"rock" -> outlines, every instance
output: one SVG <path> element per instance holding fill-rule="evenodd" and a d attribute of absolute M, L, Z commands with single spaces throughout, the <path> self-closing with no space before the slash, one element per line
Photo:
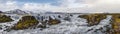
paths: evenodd
<path fill-rule="evenodd" d="M 47 23 L 48 21 L 46 19 L 45 21 L 41 21 L 41 24 L 38 25 L 37 28 L 46 28 Z"/>
<path fill-rule="evenodd" d="M 107 18 L 107 16 L 103 14 L 94 14 L 90 16 L 88 22 L 90 26 L 92 25 L 96 25 L 100 23 L 100 21 L 106 18 Z"/>
<path fill-rule="evenodd" d="M 70 14 L 71 17 L 74 15 Z"/>
<path fill-rule="evenodd" d="M 99 24 L 100 21 L 106 18 L 106 15 L 104 14 L 91 14 L 87 15 L 83 15 L 77 16 L 81 18 L 87 19 L 88 23 L 87 21 L 89 27 L 90 26 L 91 26 Z"/>
<path fill-rule="evenodd" d="M 56 19 L 51 19 L 53 20 L 49 20 L 48 23 L 49 25 L 53 25 L 61 23 L 61 21 Z"/>
<path fill-rule="evenodd" d="M 120 34 L 120 14 L 116 14 L 112 15 L 112 26 L 113 32 L 111 33 L 116 34 Z"/>
<path fill-rule="evenodd" d="M 0 23 L 9 22 L 14 21 L 8 16 L 4 15 L 0 15 Z"/>
<path fill-rule="evenodd" d="M 46 28 L 46 25 L 40 25 L 38 26 L 36 27 L 38 28 Z"/>
<path fill-rule="evenodd" d="M 55 25 L 61 23 L 61 21 L 57 19 L 53 19 L 50 17 L 49 16 L 49 20 L 41 21 L 41 24 L 36 27 L 39 28 L 49 28 L 47 27 L 45 26 L 47 25 Z"/>
<path fill-rule="evenodd" d="M 49 25 L 53 25 L 61 23 L 61 21 L 57 19 L 52 19 L 50 16 L 47 24 Z"/>
<path fill-rule="evenodd" d="M 0 13 L 3 13 L 1 10 Z"/>
<path fill-rule="evenodd" d="M 86 19 L 89 19 L 89 16 L 87 15 L 79 15 L 78 17 Z"/>
<path fill-rule="evenodd" d="M 20 30 L 25 29 L 32 28 L 38 24 L 40 22 L 36 20 L 34 16 L 25 16 L 23 17 L 21 18 L 23 19 L 19 20 L 19 22 L 13 27 L 11 28 L 15 30 Z"/>
<path fill-rule="evenodd" d="M 64 20 L 69 21 L 71 21 L 71 18 L 69 17 L 65 17 Z"/>
<path fill-rule="evenodd" d="M 58 18 L 61 18 L 60 14 L 59 16 L 58 14 Z"/>

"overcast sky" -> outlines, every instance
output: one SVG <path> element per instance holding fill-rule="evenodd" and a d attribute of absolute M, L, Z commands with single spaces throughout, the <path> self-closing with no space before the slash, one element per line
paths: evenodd
<path fill-rule="evenodd" d="M 76 13 L 80 12 L 81 13 L 87 13 L 85 12 L 89 13 L 87 12 L 94 13 L 100 13 L 105 12 L 118 13 L 119 12 L 120 14 L 120 9 L 119 11 L 120 7 L 120 0 L 0 0 L 0 10 L 2 11 L 6 11 L 16 9 L 26 10 L 35 11 L 39 11 L 43 10 L 55 12 L 65 12 Z"/>

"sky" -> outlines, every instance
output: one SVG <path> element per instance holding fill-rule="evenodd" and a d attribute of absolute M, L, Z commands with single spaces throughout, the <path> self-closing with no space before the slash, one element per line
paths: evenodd
<path fill-rule="evenodd" d="M 0 0 L 0 10 L 3 11 L 7 11 L 17 9 L 25 10 L 34 11 L 42 11 L 43 10 L 55 12 L 60 12 L 75 13 L 101 13 L 105 12 L 109 13 L 107 12 L 112 13 L 120 13 L 120 9 L 119 11 L 120 7 L 120 0 Z"/>

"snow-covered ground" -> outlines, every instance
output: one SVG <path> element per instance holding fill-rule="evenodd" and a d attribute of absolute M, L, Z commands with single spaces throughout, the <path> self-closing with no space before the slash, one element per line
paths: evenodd
<path fill-rule="evenodd" d="M 0 34 L 105 34 L 105 32 L 108 27 L 111 28 L 110 22 L 111 18 L 111 17 L 109 14 L 106 19 L 101 20 L 101 22 L 97 25 L 92 26 L 90 27 L 86 25 L 88 24 L 86 19 L 81 18 L 77 17 L 81 14 L 71 14 L 74 16 L 70 16 L 69 14 L 46 14 L 34 15 L 38 21 L 41 20 L 41 16 L 43 16 L 45 20 L 50 19 L 47 17 L 51 16 L 49 17 L 55 18 L 61 20 L 61 23 L 56 25 L 54 25 L 48 26 L 50 25 L 46 26 L 49 27 L 42 30 L 41 29 L 41 28 L 32 29 L 18 30 L 14 30 L 8 31 L 10 32 L 4 31 L 4 30 L 10 27 L 14 26 L 15 23 L 17 23 L 17 20 L 18 22 L 21 17 L 21 15 L 11 14 L 13 15 L 8 14 L 8 16 L 13 16 L 11 18 L 15 20 L 16 21 L 5 23 L 0 23 L 0 28 L 1 26 L 0 30 Z M 63 18 L 68 17 L 69 15 L 69 19 L 71 20 L 63 20 Z M 60 15 L 61 17 L 62 18 L 57 17 Z"/>

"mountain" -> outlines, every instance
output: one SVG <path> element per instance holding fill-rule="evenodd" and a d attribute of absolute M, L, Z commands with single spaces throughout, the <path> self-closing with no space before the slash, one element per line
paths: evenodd
<path fill-rule="evenodd" d="M 19 9 L 14 9 L 16 10 L 12 10 L 4 12 L 4 13 L 11 14 L 29 14 L 25 11 L 23 11 Z"/>
<path fill-rule="evenodd" d="M 26 10 L 15 9 L 15 10 L 6 11 L 3 13 L 12 14 L 65 14 L 61 12 L 55 12 L 42 10 L 40 11 L 28 11 L 30 10 L 26 11 L 28 10 L 24 11 Z"/>

